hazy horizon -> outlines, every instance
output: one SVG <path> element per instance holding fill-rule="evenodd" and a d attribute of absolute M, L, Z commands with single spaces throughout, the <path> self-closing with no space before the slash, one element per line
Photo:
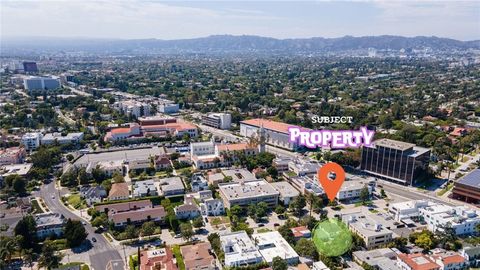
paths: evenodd
<path fill-rule="evenodd" d="M 304 1 L 300 2 L 278 1 L 196 1 L 192 2 L 182 1 L 175 2 L 163 1 L 115 1 L 111 0 L 99 1 L 15 1 L 5 0 L 0 2 L 2 19 L 1 34 L 2 39 L 8 39 L 34 37 L 47 37 L 77 39 L 151 39 L 172 40 L 197 38 L 215 35 L 249 35 L 282 39 L 310 38 L 314 37 L 335 38 L 346 36 L 362 37 L 388 35 L 409 37 L 422 36 L 432 36 L 467 41 L 480 39 L 480 1 L 358 1 Z"/>

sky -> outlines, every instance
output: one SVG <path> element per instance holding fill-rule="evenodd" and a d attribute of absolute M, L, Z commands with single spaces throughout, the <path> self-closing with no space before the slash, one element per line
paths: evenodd
<path fill-rule="evenodd" d="M 339 1 L 341 0 L 319 1 L 178 1 L 107 0 L 103 1 L 79 0 L 47 1 L 0 0 L 1 37 L 27 37 L 32 36 L 55 37 L 113 38 L 130 39 L 155 38 L 162 39 L 181 39 L 223 34 L 242 35 L 254 35 L 278 38 L 339 37 L 347 35 L 358 36 L 387 35 L 418 36 L 435 36 L 466 40 L 480 39 L 480 1 L 433 1 L 419 0 L 415 1 L 365 0 Z"/>

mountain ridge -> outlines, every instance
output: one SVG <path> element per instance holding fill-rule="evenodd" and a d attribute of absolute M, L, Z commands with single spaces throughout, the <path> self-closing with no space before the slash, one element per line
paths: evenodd
<path fill-rule="evenodd" d="M 66 50 L 71 49 L 100 50 L 104 49 L 110 51 L 136 51 L 143 50 L 157 52 L 253 52 L 335 52 L 367 49 L 371 48 L 379 50 L 422 49 L 428 48 L 437 51 L 480 49 L 480 40 L 464 41 L 433 36 L 426 36 L 406 37 L 393 35 L 365 36 L 360 37 L 348 36 L 333 38 L 316 37 L 306 38 L 293 38 L 281 39 L 251 35 L 212 35 L 205 37 L 185 39 L 166 40 L 153 38 L 147 39 L 106 39 L 84 38 L 54 38 L 44 37 L 3 39 L 2 44 L 4 48 L 18 47 L 32 49 L 36 47 L 42 48 L 47 47 Z"/>

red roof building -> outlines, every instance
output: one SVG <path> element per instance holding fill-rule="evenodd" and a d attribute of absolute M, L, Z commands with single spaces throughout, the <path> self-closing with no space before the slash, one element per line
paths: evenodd
<path fill-rule="evenodd" d="M 164 270 L 177 270 L 177 267 L 174 261 L 174 257 L 172 251 L 168 248 L 162 248 L 160 249 L 148 250 L 140 252 L 140 270 L 155 270 L 159 269 Z"/>

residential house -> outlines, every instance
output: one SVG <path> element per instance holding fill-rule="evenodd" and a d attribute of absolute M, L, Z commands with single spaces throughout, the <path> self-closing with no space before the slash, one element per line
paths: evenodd
<path fill-rule="evenodd" d="M 209 242 L 203 242 L 192 245 L 182 246 L 181 245 L 180 250 L 181 254 L 184 259 L 185 269 L 188 270 L 214 270 L 219 268 L 216 265 L 216 259 L 212 256 L 211 246 Z"/>
<path fill-rule="evenodd" d="M 139 270 L 155 270 L 159 269 L 164 270 L 176 270 L 178 269 L 176 265 L 172 251 L 168 248 L 159 248 L 161 249 L 145 250 L 140 253 L 140 259 Z"/>
<path fill-rule="evenodd" d="M 157 171 L 166 170 L 173 167 L 172 166 L 172 165 L 169 158 L 165 155 L 159 155 L 154 158 L 154 164 L 155 168 Z"/>
<path fill-rule="evenodd" d="M 191 189 L 193 192 L 197 192 L 201 190 L 205 190 L 208 189 L 208 182 L 207 180 L 202 173 L 194 173 L 191 178 L 191 183 L 190 181 Z"/>
<path fill-rule="evenodd" d="M 85 199 L 86 202 L 88 206 L 91 206 L 96 203 L 100 203 L 101 202 L 103 198 L 107 197 L 106 189 L 101 186 L 84 186 L 80 188 L 80 196 Z"/>
<path fill-rule="evenodd" d="M 123 182 L 121 183 L 116 183 L 112 184 L 108 197 L 109 200 L 124 200 L 128 199 L 130 195 L 129 188 L 128 184 Z"/>
<path fill-rule="evenodd" d="M 193 219 L 199 216 L 200 216 L 200 210 L 193 198 L 189 197 L 185 197 L 185 199 L 184 204 L 175 207 L 174 210 L 175 214 L 178 219 Z"/>
<path fill-rule="evenodd" d="M 147 180 L 139 181 L 135 181 L 133 184 L 133 197 L 137 198 L 140 197 L 153 196 L 157 196 L 158 194 L 155 184 L 155 183 L 153 179 L 149 179 Z"/>
<path fill-rule="evenodd" d="M 218 199 L 209 198 L 202 201 L 204 202 L 200 204 L 202 215 L 211 216 L 220 216 L 225 214 L 225 210 L 224 205 L 222 200 Z"/>

